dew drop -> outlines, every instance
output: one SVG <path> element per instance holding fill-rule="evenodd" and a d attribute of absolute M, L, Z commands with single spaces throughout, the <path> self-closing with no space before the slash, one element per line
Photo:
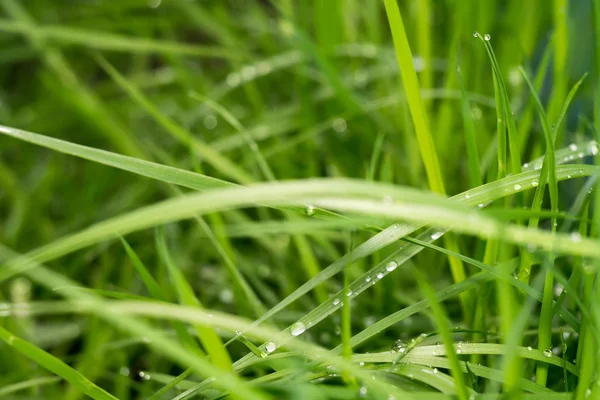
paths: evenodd
<path fill-rule="evenodd" d="M 270 341 L 266 343 L 265 348 L 266 353 L 269 354 L 273 353 L 276 349 L 277 347 L 275 343 Z"/>
<path fill-rule="evenodd" d="M 398 265 L 399 264 L 395 261 L 389 261 L 386 266 L 386 270 L 390 272 L 396 269 Z"/>
<path fill-rule="evenodd" d="M 478 37 L 481 35 L 477 32 L 474 32 L 473 35 L 473 37 L 477 38 Z"/>
<path fill-rule="evenodd" d="M 526 163 L 524 165 L 523 163 L 523 168 L 527 168 L 530 166 L 528 165 L 530 164 Z"/>
<path fill-rule="evenodd" d="M 478 204 L 479 209 L 480 208 L 483 208 L 484 207 L 484 203 L 482 203 Z"/>
<path fill-rule="evenodd" d="M 405 353 L 407 349 L 407 346 L 405 342 L 401 340 L 397 340 L 394 344 L 393 346 L 393 350 L 400 353 Z"/>
<path fill-rule="evenodd" d="M 362 398 L 366 397 L 368 391 L 366 386 L 361 386 L 359 390 L 359 396 Z"/>
<path fill-rule="evenodd" d="M 377 278 L 380 279 L 384 277 L 384 274 L 381 272 L 377 274 Z"/>
<path fill-rule="evenodd" d="M 336 132 L 341 133 L 345 131 L 347 127 L 347 124 L 345 120 L 341 118 L 337 118 L 333 120 L 332 125 L 333 128 Z"/>
<path fill-rule="evenodd" d="M 573 232 L 570 236 L 572 241 L 574 242 L 578 242 L 581 241 L 582 238 L 579 232 Z"/>
<path fill-rule="evenodd" d="M 594 141 L 593 141 L 588 144 L 588 151 L 593 155 L 597 155 L 598 153 L 598 144 Z"/>
<path fill-rule="evenodd" d="M 470 193 L 466 193 L 465 196 L 466 199 L 469 199 L 470 197 Z"/>
<path fill-rule="evenodd" d="M 544 356 L 548 357 L 552 357 L 552 351 L 549 349 L 547 349 L 543 351 Z"/>
<path fill-rule="evenodd" d="M 203 123 L 206 129 L 212 130 L 213 129 L 217 126 L 217 120 L 215 116 L 213 115 L 208 115 L 203 119 Z"/>
<path fill-rule="evenodd" d="M 436 368 L 434 368 L 433 371 L 434 374 L 437 374 L 438 373 L 438 369 Z"/>
<path fill-rule="evenodd" d="M 577 156 L 579 157 L 577 158 L 583 158 L 584 157 L 584 153 L 583 152 L 579 152 Z"/>
<path fill-rule="evenodd" d="M 538 180 L 533 180 L 531 184 L 533 187 L 537 187 L 539 184 Z"/>
<path fill-rule="evenodd" d="M 270 64 L 266 62 L 259 62 L 256 66 L 256 70 L 257 74 L 261 75 L 265 75 L 271 72 L 272 69 Z"/>
<path fill-rule="evenodd" d="M 517 191 L 521 189 L 523 187 L 519 184 L 515 184 L 513 187 L 514 190 Z"/>
<path fill-rule="evenodd" d="M 292 336 L 296 336 L 300 335 L 306 331 L 306 328 L 303 322 L 297 322 L 293 324 L 290 329 L 290 334 L 291 332 Z"/>
<path fill-rule="evenodd" d="M 139 372 L 139 377 L 143 379 L 144 380 L 149 380 L 151 379 L 150 375 L 142 371 Z"/>
<path fill-rule="evenodd" d="M 353 295 L 353 291 L 351 290 L 349 290 L 346 295 L 348 296 L 346 297 L 351 297 Z"/>
<path fill-rule="evenodd" d="M 372 278 L 369 276 L 368 275 L 365 279 L 366 282 L 370 282 Z"/>
<path fill-rule="evenodd" d="M 339 305 L 341 301 L 340 300 L 339 298 L 336 298 L 334 299 L 332 304 L 335 306 Z"/>
<path fill-rule="evenodd" d="M 253 66 L 244 66 L 241 71 L 241 75 L 243 79 L 243 80 L 248 81 L 254 79 L 256 75 L 256 68 Z"/>
<path fill-rule="evenodd" d="M 312 205 L 307 205 L 305 208 L 305 213 L 307 216 L 311 216 L 314 215 L 314 206 Z"/>
<path fill-rule="evenodd" d="M 219 299 L 224 303 L 229 304 L 233 302 L 234 296 L 233 292 L 229 289 L 223 289 L 223 290 L 219 292 Z"/>
<path fill-rule="evenodd" d="M 436 240 L 440 238 L 441 237 L 443 233 L 442 231 L 437 231 L 439 232 L 435 232 L 431 235 L 431 239 L 433 240 Z"/>
<path fill-rule="evenodd" d="M 231 87 L 235 87 L 239 85 L 241 81 L 241 78 L 239 74 L 234 72 L 228 75 L 226 79 L 227 84 Z"/>
<path fill-rule="evenodd" d="M 366 363 L 361 361 L 359 364 L 360 366 L 364 366 L 365 364 Z"/>
<path fill-rule="evenodd" d="M 534 350 L 533 349 L 532 346 L 527 346 L 527 350 L 530 351 Z"/>
<path fill-rule="evenodd" d="M 577 151 L 578 148 L 576 144 L 572 143 L 574 144 L 570 144 L 568 148 L 570 149 L 568 150 L 575 152 L 573 151 Z"/>
<path fill-rule="evenodd" d="M 485 34 L 484 37 L 485 41 L 489 41 L 491 40 L 491 36 L 489 34 Z"/>

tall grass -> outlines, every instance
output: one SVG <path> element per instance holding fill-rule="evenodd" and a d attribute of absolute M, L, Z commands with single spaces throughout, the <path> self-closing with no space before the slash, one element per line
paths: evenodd
<path fill-rule="evenodd" d="M 576 399 L 599 398 L 598 363 L 600 309 L 595 281 L 600 258 L 597 142 L 599 129 L 598 1 L 485 1 L 271 1 L 164 1 L 74 2 L 67 7 L 48 0 L 25 2 L 6 0 L 0 4 L 0 59 L 3 83 L 0 98 L 0 396 L 4 398 L 52 399 L 331 398 L 495 398 Z"/>

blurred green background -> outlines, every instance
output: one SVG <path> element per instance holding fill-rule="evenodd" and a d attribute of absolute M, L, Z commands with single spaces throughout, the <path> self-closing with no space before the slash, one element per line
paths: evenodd
<path fill-rule="evenodd" d="M 0 124 L 245 184 L 268 180 L 247 137 L 253 138 L 277 180 L 319 177 L 348 177 L 388 182 L 424 189 L 429 188 L 404 94 L 383 1 L 371 0 L 197 0 L 101 1 L 3 0 L 0 4 Z M 593 137 L 598 80 L 595 71 L 598 42 L 594 33 L 592 0 L 498 0 L 400 0 L 400 6 L 414 58 L 448 195 L 470 189 L 461 106 L 460 75 L 468 95 L 484 181 L 496 180 L 496 115 L 491 65 L 484 46 L 472 33 L 489 34 L 508 90 L 518 126 L 521 160 L 526 161 L 544 155 L 544 141 L 539 121 L 518 66 L 522 65 L 537 82 L 551 122 L 555 120 L 571 86 L 589 71 L 559 131 L 556 149 Z M 126 172 L 45 149 L 0 134 L 0 243 L 24 253 L 97 222 L 174 195 L 167 185 Z M 47 317 L 31 319 L 6 318 L 5 326 L 67 362 L 119 398 L 145 398 L 160 387 L 153 379 L 148 387 L 140 370 L 176 375 L 184 369 L 119 334 L 94 317 Z M 289 234 L 237 237 L 227 229 L 233 223 L 265 221 L 279 216 L 270 209 L 211 215 L 206 219 L 228 257 L 236 263 L 267 310 L 347 250 L 347 233 L 339 232 L 310 236 L 300 244 Z M 167 232 L 177 261 L 205 306 L 256 319 L 248 305 L 233 300 L 232 286 L 219 251 L 193 221 L 169 225 Z M 144 286 L 119 242 L 110 242 L 73 254 L 48 264 L 88 288 L 145 296 Z M 361 328 L 421 298 L 413 277 L 390 276 L 353 308 L 353 326 Z M 156 253 L 153 231 L 141 231 L 126 238 L 172 298 L 176 297 Z M 397 338 L 410 338 L 433 328 L 426 316 L 416 315 L 364 345 L 367 350 L 388 349 Z M 57 294 L 33 285 L 24 277 L 2 282 L 0 299 L 11 302 L 56 299 Z M 0 372 L 6 385 L 39 374 L 40 368 L 0 346 Z M 445 256 L 428 250 L 414 260 L 438 289 L 452 283 Z M 280 315 L 274 324 L 290 324 L 340 287 L 341 280 L 331 279 L 322 292 L 305 297 Z M 307 338 L 326 346 L 338 345 L 339 317 L 335 316 Z M 50 385 L 51 389 L 30 389 L 31 398 L 52 398 L 64 392 L 69 400 L 82 396 L 76 389 Z M 470 257 L 482 257 L 484 244 L 472 238 L 460 238 L 460 249 Z M 581 184 L 561 183 L 561 206 L 569 206 Z M 232 162 L 221 169 L 207 156 L 206 147 Z M 450 316 L 460 322 L 459 302 L 455 299 L 447 304 Z M 232 350 L 234 358 L 248 351 L 237 343 Z M 360 261 L 354 275 L 359 276 L 369 263 Z M 389 252 L 377 252 L 369 261 L 382 260 Z M 359 244 L 369 236 L 359 233 Z M 379 156 L 373 169 L 373 153 Z M 260 368 L 249 376 L 261 376 Z"/>

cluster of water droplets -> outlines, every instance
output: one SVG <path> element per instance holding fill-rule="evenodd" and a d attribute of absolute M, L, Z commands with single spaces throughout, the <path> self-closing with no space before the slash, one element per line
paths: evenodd
<path fill-rule="evenodd" d="M 598 143 L 594 140 L 581 144 L 572 143 L 566 148 L 555 151 L 555 155 L 557 164 L 562 164 L 571 162 L 576 160 L 580 160 L 588 156 L 594 156 L 598 154 L 599 150 Z M 522 165 L 522 172 L 528 171 L 542 169 L 544 157 L 543 156 Z"/>
<path fill-rule="evenodd" d="M 491 36 L 488 34 L 487 33 L 482 36 L 481 35 L 480 33 L 474 31 L 473 36 L 477 38 L 482 38 L 486 41 L 490 41 L 491 40 Z"/>

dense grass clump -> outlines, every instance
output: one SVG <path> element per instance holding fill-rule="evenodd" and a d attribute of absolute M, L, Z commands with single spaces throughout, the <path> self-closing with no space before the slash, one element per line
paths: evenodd
<path fill-rule="evenodd" d="M 205 399 L 486 398 L 600 399 L 600 292 L 595 283 L 600 257 L 598 134 L 600 130 L 600 1 L 349 0 L 271 1 L 215 0 L 26 1 L 3 0 L 0 4 L 0 255 L 0 399 Z"/>

